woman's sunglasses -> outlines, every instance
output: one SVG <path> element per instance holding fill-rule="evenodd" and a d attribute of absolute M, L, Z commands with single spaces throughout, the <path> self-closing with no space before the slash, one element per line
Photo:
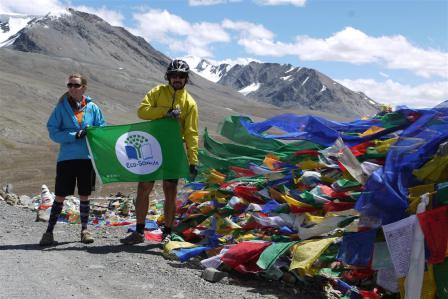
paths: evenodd
<path fill-rule="evenodd" d="M 81 84 L 73 83 L 67 83 L 67 88 L 75 88 L 77 89 L 81 87 L 82 86 Z"/>

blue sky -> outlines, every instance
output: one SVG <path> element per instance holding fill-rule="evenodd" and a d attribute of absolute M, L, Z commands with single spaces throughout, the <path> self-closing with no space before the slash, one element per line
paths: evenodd
<path fill-rule="evenodd" d="M 376 1 L 358 0 L 344 1 L 328 0 L 190 0 L 138 1 L 49 0 L 35 1 L 31 7 L 26 0 L 1 0 L 0 12 L 8 12 L 30 14 L 41 14 L 69 7 L 97 14 L 111 24 L 125 27 L 133 33 L 142 36 L 157 49 L 171 57 L 181 57 L 187 55 L 201 56 L 216 61 L 237 61 L 249 58 L 264 62 L 288 63 L 297 66 L 314 68 L 356 91 L 362 91 L 377 101 L 397 105 L 407 105 L 411 107 L 429 107 L 448 99 L 448 0 L 380 0 Z"/>

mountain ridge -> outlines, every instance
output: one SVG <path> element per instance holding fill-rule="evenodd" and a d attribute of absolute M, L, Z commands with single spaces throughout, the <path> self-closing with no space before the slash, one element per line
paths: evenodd
<path fill-rule="evenodd" d="M 66 57 L 95 64 L 116 64 L 118 68 L 126 59 L 126 64 L 132 64 L 133 67 L 140 68 L 148 66 L 147 61 L 149 57 L 159 62 L 161 71 L 167 66 L 166 56 L 156 50 L 142 38 L 133 35 L 124 28 L 112 26 L 96 15 L 74 10 L 69 8 L 66 13 L 56 15 L 48 14 L 42 17 L 32 19 L 29 23 L 14 36 L 10 37 L 9 43 L 4 47 L 24 52 L 31 52 L 62 57 Z M 124 55 L 122 54 L 130 48 L 135 56 Z"/>
<path fill-rule="evenodd" d="M 354 92 L 316 70 L 303 67 L 296 67 L 290 64 L 284 64 L 252 61 L 245 64 L 230 64 L 226 63 L 216 64 L 205 59 L 194 58 L 190 57 L 184 58 L 191 63 L 192 70 L 205 78 L 222 85 L 230 87 L 246 96 L 252 97 L 258 100 L 284 108 L 307 109 L 341 114 L 347 117 L 361 117 L 375 115 L 379 110 L 381 105 L 361 92 Z"/>
<path fill-rule="evenodd" d="M 18 192 L 31 193 L 39 191 L 42 184 L 51 184 L 54 180 L 56 156 L 59 146 L 49 140 L 46 128 L 46 122 L 59 97 L 67 90 L 65 86 L 68 74 L 78 72 L 86 76 L 88 81 L 86 94 L 92 97 L 102 110 L 109 125 L 139 122 L 136 112 L 139 104 L 146 92 L 157 84 L 166 83 L 164 76 L 166 67 L 171 59 L 148 44 L 140 37 L 136 37 L 123 28 L 111 26 L 99 18 L 86 13 L 70 10 L 66 14 L 36 20 L 11 37 L 8 44 L 0 49 L 0 106 L 0 165 L 0 176 L 4 182 L 9 182 L 14 184 Z M 216 136 L 216 129 L 224 117 L 232 115 L 246 115 L 257 121 L 288 112 L 307 115 L 310 111 L 283 109 L 244 96 L 228 87 L 214 83 L 192 73 L 187 88 L 198 104 L 200 129 L 208 128 L 209 133 Z M 123 183 L 105 188 L 103 192 L 118 190 L 124 191 Z M 331 118 L 330 114 L 316 112 L 324 117 Z M 339 115 L 339 120 L 348 120 Z"/>

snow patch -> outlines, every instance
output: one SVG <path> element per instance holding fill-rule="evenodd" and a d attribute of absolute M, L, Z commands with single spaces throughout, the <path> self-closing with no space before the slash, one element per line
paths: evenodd
<path fill-rule="evenodd" d="M 291 67 L 288 71 L 285 72 L 285 74 L 290 72 L 294 70 L 295 69 L 297 69 L 295 67 Z"/>
<path fill-rule="evenodd" d="M 287 80 L 291 80 L 291 76 L 293 75 L 288 75 L 290 76 L 280 77 L 280 79 L 287 81 Z"/>
<path fill-rule="evenodd" d="M 27 26 L 28 22 L 35 18 L 34 16 L 21 15 L 15 14 L 8 15 L 10 14 L 6 15 L 1 15 L 0 17 L 0 21 L 3 23 L 8 23 L 9 27 L 9 30 L 5 32 L 4 31 L 0 29 L 0 47 L 3 47 L 10 44 L 11 43 L 5 43 L 8 39 L 16 34 L 25 27 Z"/>
<path fill-rule="evenodd" d="M 61 10 L 56 10 L 52 11 L 45 16 L 47 17 L 51 17 L 49 18 L 56 19 L 67 15 L 71 15 L 71 12 L 67 9 L 59 9 Z"/>
<path fill-rule="evenodd" d="M 215 64 L 228 64 L 232 67 L 238 64 L 239 65 L 243 65 L 243 66 L 247 65 L 252 62 L 262 63 L 261 61 L 256 59 L 250 58 L 237 58 L 235 59 L 227 59 L 219 61 L 215 61 Z"/>
<path fill-rule="evenodd" d="M 9 45 L 13 44 L 15 40 L 20 36 L 18 35 L 16 36 L 11 38 L 5 41 L 0 43 L 0 48 L 9 46 Z"/>
<path fill-rule="evenodd" d="M 179 58 L 185 60 L 189 64 L 191 71 L 210 81 L 217 83 L 230 69 L 236 65 L 246 65 L 252 62 L 261 62 L 254 59 L 248 58 L 226 59 L 227 60 L 218 61 L 207 58 L 203 58 L 196 56 L 190 55 Z"/>
<path fill-rule="evenodd" d="M 191 69 L 194 69 L 202 60 L 202 58 L 197 56 L 190 55 L 188 56 L 187 56 L 179 58 L 180 59 L 185 60 L 189 65 Z"/>
<path fill-rule="evenodd" d="M 261 84 L 262 83 L 255 82 L 250 85 L 243 88 L 244 89 L 239 90 L 239 92 L 246 96 L 247 95 L 252 92 L 254 92 L 258 90 L 260 88 Z"/>
<path fill-rule="evenodd" d="M 303 85 L 308 81 L 309 77 L 308 75 L 307 78 L 303 81 L 301 85 L 303 86 Z"/>
<path fill-rule="evenodd" d="M 327 88 L 324 84 L 319 92 L 320 93 L 324 92 Z"/>
<path fill-rule="evenodd" d="M 219 65 L 214 61 L 206 59 L 196 56 L 188 56 L 180 58 L 187 62 L 190 67 L 190 70 L 204 78 L 208 80 L 216 83 L 222 76 L 222 70 L 220 71 Z"/>
<path fill-rule="evenodd" d="M 221 77 L 218 74 L 210 72 L 202 71 L 204 72 L 196 72 L 197 74 L 206 79 L 210 81 L 215 83 L 218 82 Z"/>
<path fill-rule="evenodd" d="M 372 100 L 369 99 L 369 101 L 372 105 L 376 105 L 376 103 Z"/>

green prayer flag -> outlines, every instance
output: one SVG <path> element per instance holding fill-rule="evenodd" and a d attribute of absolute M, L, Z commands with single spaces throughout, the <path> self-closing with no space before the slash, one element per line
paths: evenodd
<path fill-rule="evenodd" d="M 335 182 L 335 183 L 338 187 L 345 190 L 358 187 L 361 185 L 360 183 L 354 180 L 340 179 Z"/>
<path fill-rule="evenodd" d="M 207 129 L 205 129 L 203 138 L 204 146 L 208 151 L 217 156 L 223 158 L 228 158 L 245 156 L 252 157 L 258 159 L 264 159 L 266 155 L 270 153 L 274 153 L 281 158 L 287 157 L 282 153 L 267 150 L 259 149 L 248 145 L 225 143 L 221 143 L 215 140 L 209 136 Z"/>
<path fill-rule="evenodd" d="M 221 135 L 237 143 L 251 146 L 259 149 L 268 150 L 274 150 L 284 145 L 284 143 L 274 139 L 265 139 L 260 137 L 254 136 L 247 132 L 246 128 L 241 124 L 241 120 L 247 120 L 251 121 L 251 119 L 245 116 L 228 116 L 220 126 L 220 129 L 218 129 Z"/>
<path fill-rule="evenodd" d="M 200 149 L 198 157 L 202 168 L 206 167 L 215 169 L 225 174 L 228 173 L 230 166 L 247 167 L 249 163 L 262 164 L 262 159 L 253 158 L 253 157 L 244 156 L 227 158 L 223 158 L 215 156 L 210 153 L 206 150 Z"/>
<path fill-rule="evenodd" d="M 439 186 L 442 185 L 443 184 L 439 184 L 437 190 L 437 191 L 434 197 L 434 201 L 438 203 L 440 205 L 448 205 L 448 185 L 447 185 Z"/>
<path fill-rule="evenodd" d="M 446 258 L 443 263 L 437 264 L 434 265 L 434 274 L 436 283 L 436 287 L 438 296 L 437 298 L 448 298 L 448 258 Z"/>
<path fill-rule="evenodd" d="M 99 127 L 92 127 L 87 129 L 87 143 L 95 170 L 102 183 L 123 182 L 140 182 L 164 179 L 188 178 L 188 163 L 182 141 L 180 125 L 177 120 L 165 118 L 158 120 L 122 125 Z"/>
<path fill-rule="evenodd" d="M 259 258 L 257 262 L 257 266 L 261 267 L 260 268 L 265 270 L 271 267 L 279 257 L 285 253 L 291 246 L 299 242 L 295 241 L 292 241 L 294 242 L 281 242 L 273 243 L 263 251 Z"/>

